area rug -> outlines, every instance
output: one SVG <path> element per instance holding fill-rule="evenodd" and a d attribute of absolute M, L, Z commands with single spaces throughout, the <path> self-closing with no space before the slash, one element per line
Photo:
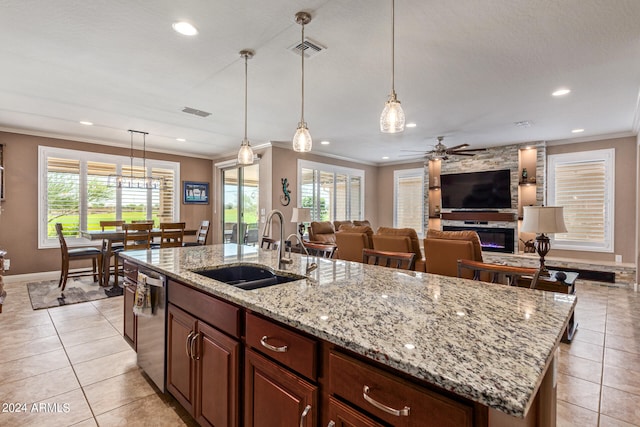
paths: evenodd
<path fill-rule="evenodd" d="M 108 294 L 109 288 L 100 287 L 97 283 L 93 282 L 89 278 L 82 280 L 78 278 L 69 278 L 63 293 L 58 287 L 58 280 L 44 281 L 27 283 L 28 291 L 32 307 L 35 310 L 79 303 L 107 298 L 111 296 Z"/>

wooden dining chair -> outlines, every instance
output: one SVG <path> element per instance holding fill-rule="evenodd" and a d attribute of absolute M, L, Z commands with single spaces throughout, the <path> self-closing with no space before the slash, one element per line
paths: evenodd
<path fill-rule="evenodd" d="M 413 270 L 415 261 L 415 254 L 410 252 L 400 252 L 384 251 L 366 248 L 362 250 L 362 255 L 363 263 L 368 264 L 407 270 Z"/>
<path fill-rule="evenodd" d="M 332 258 L 334 253 L 336 249 L 336 245 L 331 245 L 305 241 L 303 244 L 306 249 L 310 255 L 328 259 Z"/>
<path fill-rule="evenodd" d="M 206 245 L 207 240 L 210 227 L 209 224 L 211 223 L 207 220 L 203 220 L 200 225 L 197 231 L 196 236 L 196 240 L 193 242 L 184 242 L 182 246 L 195 246 Z"/>
<path fill-rule="evenodd" d="M 150 249 L 151 241 L 151 234 L 152 224 L 147 222 L 148 223 L 124 223 L 123 228 L 125 233 L 124 238 L 124 251 L 140 249 Z"/>
<path fill-rule="evenodd" d="M 182 247 L 183 245 L 184 231 L 186 226 L 185 222 L 178 222 L 176 223 L 160 223 L 161 236 L 160 241 L 160 248 L 175 247 Z"/>
<path fill-rule="evenodd" d="M 61 288 L 62 293 L 65 289 L 67 280 L 70 277 L 93 276 L 93 279 L 101 285 L 102 283 L 102 266 L 103 258 L 102 251 L 95 247 L 75 247 L 71 249 L 68 248 L 63 232 L 63 227 L 61 223 L 56 223 L 55 228 L 59 241 L 62 255 L 61 274 L 58 287 Z M 90 260 L 92 261 L 92 270 L 83 269 L 69 273 L 69 265 L 71 261 L 82 260 Z"/>
<path fill-rule="evenodd" d="M 102 247 L 103 259 L 103 274 L 104 284 L 106 287 L 109 283 L 111 271 L 111 259 L 113 256 L 113 268 L 114 280 L 116 287 L 118 284 L 118 276 L 121 270 L 119 267 L 119 261 L 117 253 L 122 251 L 124 249 L 124 245 L 121 241 L 117 241 L 113 239 L 103 239 Z M 123 226 L 126 222 L 122 220 L 106 220 L 99 223 L 102 231 L 123 231 Z"/>
<path fill-rule="evenodd" d="M 494 264 L 490 264 L 471 260 L 461 259 L 457 261 L 458 265 L 458 277 L 465 277 L 465 272 L 471 271 L 473 275 L 473 280 L 476 280 L 513 286 L 527 284 L 529 288 L 534 289 L 538 281 L 540 273 L 540 269 Z"/>

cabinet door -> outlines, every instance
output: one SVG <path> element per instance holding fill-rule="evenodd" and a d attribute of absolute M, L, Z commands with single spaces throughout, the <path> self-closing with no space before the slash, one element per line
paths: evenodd
<path fill-rule="evenodd" d="M 245 426 L 250 427 L 270 427 L 293 426 L 316 427 L 318 418 L 317 387 L 311 384 L 294 374 L 250 350 L 246 350 L 245 365 Z"/>
<path fill-rule="evenodd" d="M 330 396 L 329 403 L 329 420 L 330 418 L 329 426 L 334 427 L 384 427 L 383 425 L 373 420 L 341 402 Z"/>
<path fill-rule="evenodd" d="M 166 351 L 167 359 L 167 389 L 181 404 L 189 413 L 193 414 L 193 408 L 195 389 L 195 361 L 190 355 L 191 349 L 195 349 L 195 345 L 190 345 L 196 332 L 196 319 L 192 316 L 170 304 L 168 308 L 167 329 L 167 347 Z"/>
<path fill-rule="evenodd" d="M 136 319 L 133 310 L 135 294 L 135 289 L 134 285 L 126 284 L 124 288 L 124 324 L 123 331 L 126 341 L 131 345 L 134 350 L 136 350 Z"/>
<path fill-rule="evenodd" d="M 238 425 L 239 375 L 239 368 L 240 346 L 239 342 L 218 331 L 200 320 L 197 325 L 199 334 L 197 340 L 196 400 L 194 417 L 201 426 L 234 427 Z"/>

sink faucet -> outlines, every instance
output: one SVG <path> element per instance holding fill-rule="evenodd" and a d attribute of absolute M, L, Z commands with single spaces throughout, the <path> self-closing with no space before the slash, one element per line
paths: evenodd
<path fill-rule="evenodd" d="M 297 233 L 292 233 L 287 237 L 287 241 L 293 237 L 294 237 L 299 241 L 300 245 L 307 257 L 306 260 L 306 275 L 307 275 L 318 267 L 317 263 L 309 263 L 309 256 L 310 256 L 307 249 L 304 245 L 300 237 Z M 289 259 L 290 257 L 291 249 L 289 246 Z M 286 254 L 286 249 L 285 252 Z"/>
<path fill-rule="evenodd" d="M 277 254 L 279 262 L 278 267 L 280 269 L 285 269 L 285 265 L 294 263 L 291 259 L 284 258 L 282 255 L 282 248 L 285 243 L 284 234 L 284 216 L 282 212 L 278 210 L 274 209 L 268 213 L 266 219 L 262 237 L 269 237 L 269 229 L 273 216 L 277 215 L 280 221 L 280 237 L 277 250 Z"/>

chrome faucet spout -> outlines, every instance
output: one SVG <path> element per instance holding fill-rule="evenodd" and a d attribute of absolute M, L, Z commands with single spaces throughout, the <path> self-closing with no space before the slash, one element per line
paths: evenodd
<path fill-rule="evenodd" d="M 318 267 L 316 263 L 309 263 L 309 259 L 310 255 L 308 251 L 300 237 L 298 233 L 292 233 L 287 237 L 287 241 L 293 237 L 295 237 L 299 242 L 302 249 L 306 255 L 306 273 L 307 275 Z M 291 248 L 289 248 L 289 251 L 291 251 Z"/>
<path fill-rule="evenodd" d="M 283 213 L 281 211 L 274 209 L 268 213 L 265 221 L 265 225 L 263 231 L 263 237 L 267 237 L 269 234 L 269 228 L 270 228 L 273 216 L 276 215 L 280 222 L 280 237 L 277 250 L 278 264 L 278 269 L 284 269 L 285 264 L 289 264 L 293 261 L 285 259 L 282 255 L 282 248 L 285 243 L 284 232 L 284 226 L 285 222 Z"/>

